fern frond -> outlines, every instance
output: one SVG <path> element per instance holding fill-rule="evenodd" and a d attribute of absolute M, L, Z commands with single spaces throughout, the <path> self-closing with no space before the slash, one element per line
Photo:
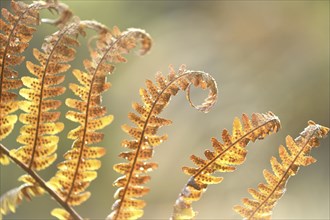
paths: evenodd
<path fill-rule="evenodd" d="M 193 201 L 198 201 L 206 190 L 209 184 L 219 184 L 223 179 L 223 177 L 214 176 L 213 173 L 218 172 L 233 172 L 236 168 L 235 166 L 242 164 L 245 161 L 247 152 L 246 147 L 251 140 L 253 142 L 258 139 L 262 139 L 271 133 L 277 132 L 280 127 L 280 120 L 271 111 L 265 114 L 253 113 L 250 121 L 246 114 L 242 114 L 242 122 L 237 118 L 234 119 L 233 126 L 232 135 L 225 129 L 223 130 L 222 135 L 223 143 L 212 137 L 212 144 L 215 151 L 205 150 L 206 160 L 194 155 L 190 156 L 192 161 L 198 168 L 188 167 L 183 167 L 183 172 L 191 177 L 188 182 L 182 190 L 174 206 L 172 217 L 172 219 L 193 219 L 197 213 L 193 210 L 191 205 Z"/>
<path fill-rule="evenodd" d="M 142 40 L 142 49 L 144 53 L 151 47 L 151 39 L 144 31 L 136 29 L 121 33 L 116 27 L 112 32 L 102 32 L 97 42 L 97 48 L 91 52 L 91 60 L 85 60 L 84 65 L 87 72 L 83 72 L 79 70 L 74 70 L 73 73 L 81 85 L 70 83 L 70 88 L 79 99 L 67 99 L 65 104 L 76 111 L 69 111 L 65 116 L 70 120 L 81 124 L 69 132 L 68 138 L 74 140 L 72 147 L 64 156 L 66 160 L 57 165 L 59 170 L 56 174 L 49 182 L 68 205 L 73 206 L 79 205 L 85 201 L 90 197 L 90 192 L 86 191 L 91 181 L 97 177 L 96 170 L 100 168 L 101 162 L 97 159 L 105 155 L 105 149 L 101 147 L 93 146 L 103 140 L 104 134 L 98 131 L 110 124 L 113 119 L 113 115 L 106 115 L 106 111 L 105 107 L 101 105 L 101 94 L 110 88 L 110 83 L 106 81 L 106 75 L 114 70 L 112 63 L 125 61 L 122 55 L 136 46 L 136 42 Z M 52 215 L 59 218 L 68 218 L 68 213 L 61 209 L 56 209 L 52 211 Z M 88 25 L 100 25 L 93 22 L 89 22 Z"/>
<path fill-rule="evenodd" d="M 39 61 L 40 65 L 33 64 L 32 62 L 27 61 L 27 68 L 35 77 L 22 77 L 23 84 L 27 87 L 20 90 L 20 95 L 27 100 L 21 101 L 19 107 L 26 112 L 20 115 L 19 119 L 24 125 L 20 130 L 20 134 L 16 140 L 24 146 L 10 151 L 10 156 L 14 158 L 24 165 L 29 170 L 41 170 L 46 168 L 52 164 L 56 159 L 56 151 L 59 138 L 55 135 L 64 128 L 64 124 L 57 121 L 61 113 L 49 110 L 55 110 L 60 106 L 61 102 L 55 98 L 64 93 L 65 88 L 57 86 L 64 81 L 64 75 L 58 75 L 71 67 L 68 62 L 74 59 L 75 55 L 75 51 L 72 47 L 80 44 L 72 36 L 77 34 L 80 28 L 78 23 L 71 23 L 68 26 L 48 37 L 42 47 L 43 53 L 35 48 L 33 52 L 36 59 Z M 13 192 L 16 192 L 17 203 L 12 203 L 10 210 L 14 209 L 14 205 L 18 205 L 22 199 L 18 199 L 22 190 L 37 191 L 36 195 L 42 195 L 44 191 L 40 191 L 38 185 L 34 184 L 24 185 L 14 190 L 9 194 L 4 195 L 3 201 L 14 201 Z M 1 157 L 4 162 L 7 162 L 8 156 L 2 153 Z M 30 176 L 29 179 L 34 179 Z M 6 203 L 1 204 L 6 206 Z"/>
<path fill-rule="evenodd" d="M 29 41 L 30 41 L 35 30 L 34 26 L 38 25 L 39 21 L 38 9 L 38 4 L 28 5 L 22 2 L 11 1 L 12 14 L 6 8 L 2 8 L 1 12 L 4 19 L 0 19 L 0 37 L 1 41 L 0 54 L 0 67 L 1 71 L 0 76 L 0 141 L 2 140 L 11 133 L 17 120 L 17 116 L 12 114 L 18 109 L 18 104 L 16 100 L 17 95 L 9 90 L 13 89 L 19 89 L 22 85 L 21 80 L 17 78 L 18 74 L 13 68 L 13 67 L 22 63 L 25 58 L 21 55 L 28 46 Z"/>
<path fill-rule="evenodd" d="M 46 38 L 46 42 L 42 46 L 42 52 L 36 49 L 33 50 L 34 57 L 39 61 L 40 65 L 36 65 L 29 61 L 26 63 L 28 70 L 36 77 L 22 76 L 22 82 L 28 88 L 22 88 L 19 93 L 27 100 L 20 102 L 20 108 L 25 112 L 20 115 L 19 119 L 24 125 L 20 130 L 20 134 L 16 140 L 23 146 L 18 149 L 11 150 L 12 155 L 27 165 L 30 169 L 41 170 L 46 168 L 56 160 L 56 155 L 55 153 L 59 139 L 56 134 L 62 131 L 64 127 L 64 123 L 57 122 L 61 112 L 50 111 L 57 109 L 62 103 L 56 98 L 65 92 L 65 88 L 58 85 L 64 81 L 65 76 L 59 74 L 67 71 L 71 66 L 67 63 L 75 58 L 75 50 L 72 48 L 80 43 L 71 37 L 74 36 L 79 32 L 79 23 L 72 23 L 63 29 Z"/>
<path fill-rule="evenodd" d="M 258 186 L 258 190 L 250 189 L 248 191 L 254 199 L 243 198 L 242 200 L 243 206 L 238 205 L 234 206 L 234 210 L 240 214 L 243 217 L 247 219 L 271 219 L 272 211 L 280 198 L 282 197 L 286 190 L 286 183 L 290 177 L 296 175 L 300 166 L 307 166 L 316 162 L 316 159 L 310 156 L 310 150 L 319 146 L 319 139 L 326 137 L 330 129 L 328 128 L 317 124 L 309 120 L 308 125 L 300 135 L 295 140 L 290 136 L 286 136 L 286 142 L 287 148 L 281 145 L 279 148 L 279 155 L 281 159 L 281 163 L 273 156 L 270 161 L 273 173 L 267 170 L 262 171 L 267 183 L 260 183 Z"/>
<path fill-rule="evenodd" d="M 210 90 L 209 94 L 204 103 L 196 108 L 201 111 L 206 112 L 215 104 L 217 97 L 217 88 L 215 80 L 207 73 L 196 71 L 190 71 L 182 67 L 177 74 L 172 68 L 167 78 L 160 74 L 156 76 L 157 85 L 148 79 L 146 82 L 147 89 L 140 89 L 140 94 L 143 104 L 133 103 L 133 107 L 138 114 L 133 113 L 129 113 L 128 118 L 135 124 L 134 128 L 128 125 L 123 125 L 122 128 L 126 133 L 133 137 L 133 140 L 124 140 L 122 143 L 123 147 L 130 149 L 131 151 L 123 152 L 118 156 L 130 161 L 125 163 L 119 163 L 114 166 L 114 170 L 119 173 L 125 175 L 115 180 L 114 185 L 119 187 L 114 197 L 116 200 L 112 208 L 112 212 L 107 219 L 137 219 L 143 215 L 143 208 L 146 202 L 135 198 L 141 197 L 149 192 L 149 188 L 142 186 L 150 180 L 150 176 L 147 173 L 157 168 L 157 163 L 146 161 L 152 158 L 153 152 L 153 148 L 157 146 L 167 139 L 167 135 L 158 136 L 157 131 L 160 127 L 171 124 L 171 121 L 158 116 L 169 103 L 171 96 L 176 95 L 179 90 L 186 91 L 189 102 L 194 106 L 190 101 L 189 90 L 191 84 L 197 87 Z"/>
<path fill-rule="evenodd" d="M 9 191 L 1 196 L 0 201 L 0 219 L 2 219 L 1 215 L 5 215 L 9 213 L 10 212 L 15 212 L 17 207 L 21 202 L 24 198 L 29 201 L 30 201 L 32 197 L 44 194 L 44 189 L 37 184 L 39 183 L 36 183 L 35 179 L 28 175 L 24 175 L 19 178 L 20 181 L 24 182 L 24 184 L 20 186 Z"/>
<path fill-rule="evenodd" d="M 22 88 L 23 83 L 18 77 L 18 73 L 12 68 L 15 66 L 20 64 L 24 61 L 25 57 L 21 55 L 28 46 L 29 42 L 32 38 L 35 31 L 35 26 L 40 23 L 39 12 L 42 9 L 52 9 L 61 13 L 61 17 L 58 19 L 58 23 L 66 22 L 69 17 L 70 16 L 66 15 L 65 20 L 63 14 L 67 14 L 70 12 L 68 11 L 64 5 L 51 2 L 38 1 L 28 5 L 22 2 L 16 2 L 12 0 L 11 3 L 12 13 L 5 8 L 2 8 L 1 12 L 4 19 L 0 19 L 0 38 L 1 42 L 0 53 L 0 141 L 11 133 L 17 120 L 17 116 L 12 114 L 20 107 L 16 99 L 17 95 L 9 90 Z"/>

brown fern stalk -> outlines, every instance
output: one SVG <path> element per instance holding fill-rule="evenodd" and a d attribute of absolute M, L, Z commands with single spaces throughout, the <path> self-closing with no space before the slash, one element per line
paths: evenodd
<path fill-rule="evenodd" d="M 122 62 L 126 60 L 121 56 L 135 47 L 138 41 L 142 41 L 142 54 L 146 53 L 151 48 L 151 40 L 148 34 L 141 30 L 137 29 L 131 29 L 125 32 L 121 33 L 117 27 L 110 32 L 102 25 L 95 22 L 90 22 L 84 21 L 85 26 L 100 31 L 100 36 L 96 43 L 96 50 L 91 51 L 91 60 L 85 60 L 84 65 L 87 73 L 75 69 L 73 73 L 81 84 L 70 84 L 70 89 L 82 100 L 72 99 L 67 99 L 66 104 L 70 107 L 79 111 L 70 111 L 65 115 L 69 119 L 81 125 L 69 132 L 68 138 L 74 140 L 72 149 L 65 154 L 65 160 L 58 165 L 59 170 L 55 176 L 50 181 L 56 191 L 58 192 L 68 205 L 74 206 L 79 205 L 85 201 L 90 197 L 90 192 L 85 191 L 91 181 L 97 177 L 96 170 L 100 168 L 101 164 L 97 158 L 102 157 L 105 153 L 105 149 L 101 147 L 89 146 L 103 141 L 103 133 L 97 132 L 112 122 L 114 116 L 110 115 L 105 116 L 106 112 L 105 107 L 101 105 L 101 93 L 110 88 L 110 83 L 106 82 L 106 75 L 113 72 L 114 68 L 113 63 Z M 54 209 L 51 214 L 61 219 L 63 218 L 67 219 L 71 218 L 68 213 L 61 209 Z"/>
<path fill-rule="evenodd" d="M 209 184 L 219 184 L 224 178 L 211 175 L 216 172 L 232 172 L 237 168 L 233 165 L 239 165 L 245 162 L 247 152 L 246 147 L 251 140 L 253 142 L 258 139 L 262 139 L 270 133 L 277 132 L 280 127 L 280 121 L 271 111 L 266 114 L 260 114 L 258 113 L 252 114 L 252 120 L 249 120 L 248 116 L 244 114 L 242 116 L 242 124 L 238 118 L 234 119 L 232 135 L 225 129 L 223 130 L 222 135 L 223 144 L 214 138 L 212 138 L 212 144 L 215 151 L 206 150 L 204 153 L 207 159 L 205 160 L 192 154 L 191 159 L 198 168 L 187 167 L 183 167 L 183 172 L 191 177 L 188 182 L 182 190 L 174 206 L 172 217 L 172 219 L 193 219 L 197 213 L 192 208 L 192 202 L 200 200 L 201 197 L 206 190 Z"/>
<path fill-rule="evenodd" d="M 268 184 L 260 183 L 258 186 L 258 191 L 254 189 L 249 189 L 248 191 L 254 199 L 243 198 L 242 200 L 243 206 L 238 205 L 234 206 L 234 210 L 240 214 L 243 217 L 247 219 L 271 219 L 272 211 L 279 200 L 282 197 L 286 190 L 286 186 L 288 179 L 292 176 L 296 175 L 300 166 L 307 166 L 316 162 L 316 159 L 310 156 L 310 151 L 314 148 L 319 147 L 319 138 L 325 138 L 329 132 L 329 128 L 319 125 L 312 121 L 308 121 L 308 125 L 300 135 L 295 140 L 290 136 L 286 137 L 287 150 L 282 144 L 279 148 L 279 155 L 282 162 L 278 162 L 278 160 L 273 156 L 270 161 L 273 173 L 267 170 L 262 171 L 267 183 Z"/>
<path fill-rule="evenodd" d="M 0 220 L 1 218 L 1 214 L 7 214 L 8 210 L 15 211 L 15 207 L 21 202 L 22 197 L 29 199 L 29 197 L 38 195 L 43 194 L 43 190 L 47 192 L 68 212 L 73 219 L 78 220 L 82 220 L 83 218 L 70 206 L 65 203 L 62 199 L 36 172 L 32 170 L 26 165 L 16 158 L 11 155 L 9 150 L 5 146 L 0 143 L 0 151 L 16 164 L 24 170 L 29 176 L 33 178 L 33 181 L 26 176 L 23 177 L 25 182 L 25 184 L 20 187 L 13 192 L 11 192 L 17 195 L 10 195 L 17 198 L 10 198 L 13 200 L 9 201 L 3 196 L 1 197 L 0 202 L 1 207 L 0 212 Z M 24 192 L 24 188 L 27 189 L 27 192 Z M 43 189 L 42 191 L 40 187 Z M 31 194 L 31 190 L 33 190 L 32 192 Z"/>
<path fill-rule="evenodd" d="M 121 163 L 114 165 L 114 170 L 124 175 L 116 180 L 113 184 L 119 188 L 114 196 L 116 200 L 112 208 L 112 212 L 107 219 L 136 219 L 143 215 L 144 200 L 135 199 L 148 193 L 149 189 L 142 185 L 149 181 L 150 177 L 147 173 L 157 168 L 157 163 L 151 162 L 147 162 L 152 156 L 154 147 L 160 144 L 167 139 L 167 135 L 158 136 L 157 131 L 160 127 L 171 124 L 171 121 L 157 116 L 169 103 L 171 96 L 174 96 L 180 90 L 186 91 L 189 102 L 193 105 L 190 100 L 189 89 L 191 84 L 197 87 L 210 90 L 208 97 L 202 105 L 194 107 L 203 112 L 208 112 L 215 103 L 217 98 L 217 88 L 215 80 L 207 73 L 196 71 L 190 71 L 182 67 L 177 74 L 172 68 L 167 78 L 160 74 L 156 75 L 157 86 L 149 80 L 146 81 L 147 89 L 140 89 L 140 93 L 143 104 L 143 106 L 137 103 L 133 103 L 133 107 L 140 115 L 129 113 L 128 117 L 137 127 L 133 127 L 126 125 L 121 126 L 125 132 L 134 138 L 133 140 L 125 140 L 121 143 L 125 148 L 129 148 L 131 151 L 123 152 L 118 156 L 130 161 L 127 163 Z"/>

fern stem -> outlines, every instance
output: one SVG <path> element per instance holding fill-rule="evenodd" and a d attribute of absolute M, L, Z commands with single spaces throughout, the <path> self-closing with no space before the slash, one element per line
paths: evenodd
<path fill-rule="evenodd" d="M 38 174 L 23 163 L 11 155 L 9 150 L 3 145 L 0 142 L 0 148 L 1 152 L 7 156 L 19 166 L 27 173 L 36 180 L 36 181 L 40 186 L 41 187 L 51 195 L 66 211 L 70 213 L 71 217 L 75 220 L 83 220 L 83 218 L 69 205 L 63 200 L 62 199 L 56 192 L 51 189 L 43 179 L 43 178 L 38 175 Z"/>

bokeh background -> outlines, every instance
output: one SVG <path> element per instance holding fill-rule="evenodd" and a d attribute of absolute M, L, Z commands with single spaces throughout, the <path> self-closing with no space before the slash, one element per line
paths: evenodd
<path fill-rule="evenodd" d="M 159 169 L 151 173 L 152 180 L 148 185 L 152 190 L 144 199 L 148 202 L 143 219 L 168 219 L 172 211 L 172 206 L 178 194 L 188 178 L 181 171 L 182 165 L 192 165 L 188 158 L 192 154 L 202 155 L 205 148 L 211 148 L 210 137 L 220 138 L 220 133 L 223 128 L 231 129 L 233 118 L 244 113 L 272 111 L 280 117 L 283 127 L 278 134 L 269 136 L 264 140 L 248 146 L 249 153 L 246 161 L 236 172 L 222 175 L 226 178 L 221 184 L 210 186 L 200 201 L 194 204 L 194 208 L 200 212 L 196 219 L 240 219 L 239 215 L 232 211 L 232 206 L 240 203 L 241 197 L 248 197 L 247 188 L 256 187 L 259 182 L 263 182 L 262 169 L 270 169 L 269 160 L 272 155 L 278 156 L 278 145 L 283 144 L 286 135 L 297 136 L 311 119 L 318 123 L 329 127 L 329 1 L 105 1 L 64 1 L 80 19 L 94 19 L 110 27 L 117 25 L 123 30 L 130 27 L 144 28 L 152 37 L 154 42 L 151 52 L 143 57 L 128 54 L 129 63 L 117 65 L 115 73 L 107 78 L 114 85 L 104 96 L 103 100 L 109 112 L 115 116 L 115 121 L 104 130 L 106 137 L 102 144 L 107 150 L 106 156 L 102 158 L 102 167 L 99 171 L 99 176 L 89 188 L 93 196 L 76 210 L 88 219 L 103 219 L 109 214 L 113 201 L 114 188 L 111 183 L 119 176 L 112 169 L 112 165 L 123 160 L 117 159 L 117 154 L 124 149 L 120 147 L 120 141 L 128 136 L 121 131 L 120 125 L 128 123 L 127 114 L 131 109 L 131 102 L 139 100 L 138 89 L 144 86 L 145 79 L 153 79 L 155 73 L 159 70 L 166 74 L 171 63 L 177 70 L 181 64 L 186 64 L 189 69 L 207 71 L 217 80 L 220 93 L 218 103 L 210 113 L 204 114 L 190 108 L 183 93 L 174 98 L 162 115 L 174 121 L 173 125 L 158 131 L 169 135 L 169 140 L 157 147 L 154 160 L 159 163 Z M 301 168 L 297 176 L 291 178 L 287 185 L 287 192 L 276 207 L 274 211 L 273 219 L 329 219 L 329 138 L 321 141 L 321 147 L 311 153 L 319 160 L 316 164 Z M 57 204 L 49 196 L 37 197 L 31 202 L 24 201 L 15 214 L 8 215 L 4 219 L 52 219 L 49 213 Z M 9 167 L 1 167 L 1 194 L 18 185 L 17 178 L 24 173 L 12 163 Z M 66 124 L 66 130 L 61 133 L 58 156 L 58 163 L 62 160 L 62 155 L 72 144 L 66 138 L 67 130 L 77 127 L 63 117 L 67 109 L 64 105 L 61 110 L 63 120 Z M 44 37 L 56 30 L 48 25 L 43 24 L 38 29 L 30 46 L 40 48 Z M 88 57 L 85 39 L 81 38 L 82 47 L 78 49 L 77 59 L 72 63 L 72 67 L 82 69 L 82 60 Z M 14 133 L 3 142 L 9 148 L 18 147 L 17 137 L 21 124 L 17 123 Z M 39 174 L 46 179 L 50 178 L 56 171 L 55 165 Z M 194 101 L 202 100 L 207 93 L 193 90 Z M 28 75 L 24 66 L 19 68 L 20 75 Z M 26 58 L 35 62 L 29 49 L 26 53 Z M 9 2 L 1 0 L 1 7 L 9 7 Z M 75 81 L 68 72 L 67 83 Z M 43 17 L 50 16 L 48 12 L 42 12 Z M 68 89 L 67 96 L 73 96 Z"/>

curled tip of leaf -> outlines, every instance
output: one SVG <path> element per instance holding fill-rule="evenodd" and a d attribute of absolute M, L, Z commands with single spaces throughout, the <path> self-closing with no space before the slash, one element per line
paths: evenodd
<path fill-rule="evenodd" d="M 123 35 L 127 34 L 128 35 L 132 35 L 136 37 L 136 38 L 140 38 L 141 46 L 141 48 L 139 52 L 139 55 L 144 55 L 149 52 L 152 46 L 152 39 L 150 35 L 144 30 L 135 28 L 129 28 L 127 31 L 123 32 Z"/>
<path fill-rule="evenodd" d="M 185 73 L 197 76 L 202 76 L 200 77 L 196 77 L 196 79 L 193 83 L 194 85 L 203 89 L 208 89 L 210 90 L 208 96 L 204 101 L 203 103 L 199 105 L 195 105 L 191 100 L 190 93 L 190 88 L 191 84 L 190 83 L 186 91 L 186 97 L 189 102 L 191 106 L 200 111 L 206 113 L 208 113 L 215 104 L 216 104 L 218 96 L 218 91 L 217 84 L 214 78 L 209 74 L 202 71 L 187 71 Z"/>
<path fill-rule="evenodd" d="M 60 26 L 64 27 L 65 24 L 73 17 L 73 13 L 72 12 L 67 5 L 62 3 L 58 3 L 57 1 L 51 2 L 53 1 L 47 1 L 46 5 L 49 11 L 50 11 L 53 15 L 55 11 L 57 15 L 58 13 L 59 15 L 60 16 L 56 19 L 42 19 L 40 20 L 44 23 L 52 24 L 56 26 Z"/>

